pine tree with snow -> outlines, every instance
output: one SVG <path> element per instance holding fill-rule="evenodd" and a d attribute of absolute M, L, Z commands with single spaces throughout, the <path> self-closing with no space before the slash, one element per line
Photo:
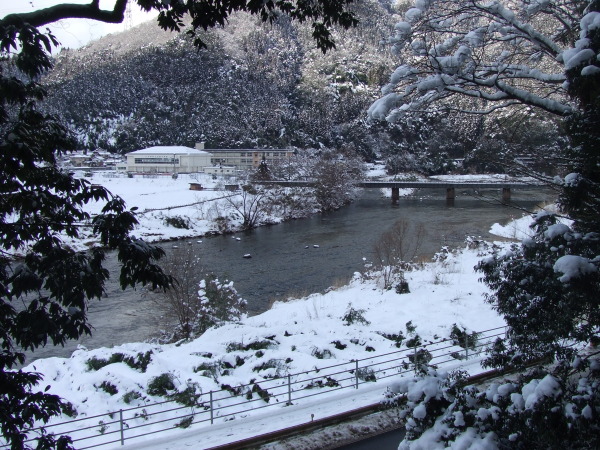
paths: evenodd
<path fill-rule="evenodd" d="M 273 179 L 272 173 L 264 155 L 255 172 L 251 174 L 250 180 L 253 181 L 262 181 L 260 182 L 268 181 Z"/>
<path fill-rule="evenodd" d="M 436 373 L 400 383 L 396 391 L 407 399 L 401 413 L 407 420 L 407 436 L 399 448 L 442 448 L 448 446 L 502 448 L 599 448 L 600 364 L 596 347 L 600 333 L 600 309 L 596 295 L 600 287 L 600 157 L 600 1 L 528 0 L 520 2 L 455 0 L 451 1 L 417 0 L 414 8 L 408 9 L 392 40 L 403 60 L 385 89 L 385 95 L 370 108 L 373 118 L 400 119 L 405 111 L 436 105 L 443 109 L 484 114 L 521 105 L 538 108 L 566 119 L 570 144 L 564 155 L 570 173 L 561 180 L 560 204 L 573 225 L 562 224 L 555 215 L 543 213 L 536 215 L 533 237 L 501 253 L 495 253 L 478 265 L 493 293 L 487 298 L 505 318 L 509 328 L 506 339 L 495 341 L 487 366 L 522 368 L 531 361 L 554 362 L 550 367 L 526 373 L 517 381 L 493 384 L 485 391 L 462 387 L 463 377 L 450 378 Z"/>

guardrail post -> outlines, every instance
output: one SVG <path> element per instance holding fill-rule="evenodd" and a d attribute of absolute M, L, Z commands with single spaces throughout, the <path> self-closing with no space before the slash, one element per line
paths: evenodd
<path fill-rule="evenodd" d="M 359 383 L 359 375 L 358 371 L 359 369 L 358 364 L 358 360 L 359 359 L 355 360 L 355 388 L 358 389 Z"/>
<path fill-rule="evenodd" d="M 125 445 L 124 444 L 124 428 L 123 415 L 123 411 L 121 408 L 119 412 L 120 433 L 120 438 L 121 446 Z"/>
<path fill-rule="evenodd" d="M 289 373 L 287 377 L 288 379 L 288 399 L 287 406 L 292 405 L 292 400 L 291 381 L 291 376 Z"/>
<path fill-rule="evenodd" d="M 467 332 L 465 329 L 465 352 L 466 358 L 464 359 L 468 360 L 469 356 L 469 337 Z"/>
<path fill-rule="evenodd" d="M 211 389 L 210 394 L 210 416 L 211 426 L 214 422 L 214 418 L 213 399 L 213 392 Z"/>
<path fill-rule="evenodd" d="M 413 349 L 413 355 L 414 371 L 416 375 L 418 372 L 417 352 L 417 347 L 415 344 L 415 346 Z"/>

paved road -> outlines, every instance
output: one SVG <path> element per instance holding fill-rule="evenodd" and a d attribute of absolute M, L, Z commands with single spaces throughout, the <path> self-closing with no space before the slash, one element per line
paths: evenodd
<path fill-rule="evenodd" d="M 340 447 L 337 449 L 350 450 L 370 450 L 374 449 L 381 450 L 397 450 L 400 442 L 403 438 L 405 433 L 404 427 L 394 430 L 351 444 Z"/>

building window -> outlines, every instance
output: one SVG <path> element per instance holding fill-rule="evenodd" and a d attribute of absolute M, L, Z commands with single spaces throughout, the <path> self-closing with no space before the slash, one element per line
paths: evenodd
<path fill-rule="evenodd" d="M 153 157 L 155 158 L 134 158 L 135 165 L 136 164 L 168 164 L 172 165 L 179 164 L 179 160 L 180 159 L 176 158 L 175 158 Z"/>

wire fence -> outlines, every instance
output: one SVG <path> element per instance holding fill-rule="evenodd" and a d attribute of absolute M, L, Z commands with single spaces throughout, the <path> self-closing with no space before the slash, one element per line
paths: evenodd
<path fill-rule="evenodd" d="M 450 365 L 460 366 L 465 361 L 480 358 L 497 338 L 505 336 L 506 327 L 499 327 L 479 332 L 462 333 L 458 336 L 408 348 L 295 373 L 285 373 L 285 366 L 277 367 L 272 377 L 260 381 L 172 400 L 142 405 L 102 414 L 44 425 L 45 432 L 57 435 L 69 435 L 72 439 L 75 447 L 81 450 L 128 442 L 150 435 L 197 426 L 203 426 L 247 416 L 267 408 L 280 408 L 294 404 L 307 404 L 313 397 L 329 395 L 333 392 L 349 389 L 360 389 L 361 385 L 424 370 L 429 367 L 438 368 Z M 35 435 L 41 433 L 41 428 L 33 429 L 28 444 L 36 441 Z M 0 448 L 10 448 L 5 444 Z"/>

